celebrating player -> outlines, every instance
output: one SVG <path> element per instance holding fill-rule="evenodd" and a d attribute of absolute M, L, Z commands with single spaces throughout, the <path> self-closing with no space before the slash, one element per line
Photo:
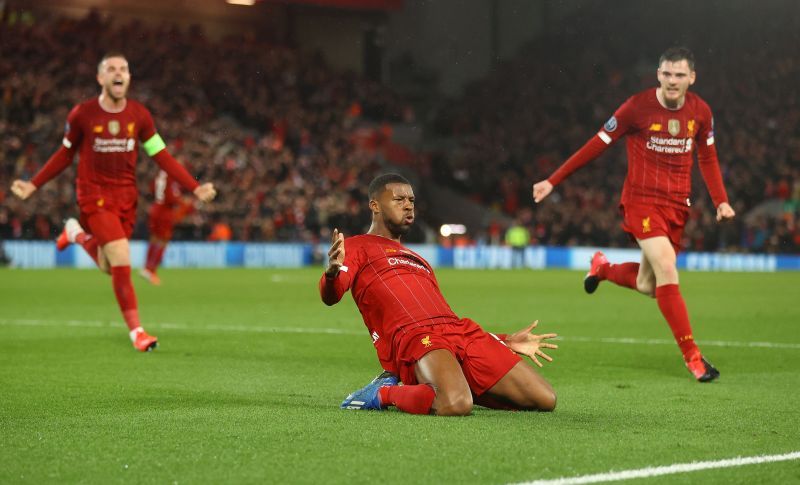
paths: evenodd
<path fill-rule="evenodd" d="M 533 199 L 538 203 L 550 194 L 553 188 L 573 172 L 598 156 L 615 141 L 627 135 L 628 172 L 623 188 L 620 205 L 623 216 L 623 229 L 636 240 L 642 251 L 641 263 L 610 264 L 602 252 L 595 253 L 584 281 L 585 292 L 594 293 L 600 281 L 607 280 L 655 298 L 659 308 L 670 327 L 688 368 L 699 382 L 708 382 L 717 378 L 720 374 L 702 355 L 694 340 L 686 306 L 680 291 L 676 261 L 682 234 L 689 214 L 692 154 L 696 148 L 699 167 L 716 209 L 716 221 L 734 218 L 735 213 L 728 201 L 721 174 L 714 141 L 713 120 L 709 106 L 696 94 L 687 91 L 695 81 L 694 57 L 691 51 L 682 47 L 672 47 L 661 56 L 657 73 L 660 86 L 634 95 L 621 105 L 600 131 L 548 178 L 533 185 Z"/>
<path fill-rule="evenodd" d="M 138 194 L 135 181 L 135 168 L 139 144 L 167 172 L 202 201 L 211 201 L 217 195 L 211 182 L 201 185 L 165 150 L 165 143 L 156 131 L 150 112 L 142 104 L 126 98 L 131 76 L 124 54 L 114 52 L 104 56 L 98 66 L 97 81 L 101 88 L 101 94 L 74 107 L 68 116 L 62 145 L 30 181 L 16 180 L 12 186 L 13 193 L 24 200 L 31 196 L 36 190 L 71 164 L 75 154 L 79 155 L 78 173 L 76 181 L 80 220 L 68 219 L 56 245 L 61 251 L 72 243 L 80 244 L 103 271 L 110 274 L 115 295 L 135 348 L 141 351 L 149 351 L 157 346 L 157 338 L 146 333 L 140 324 L 136 297 L 131 280 L 129 238 L 134 227 Z"/>
<path fill-rule="evenodd" d="M 140 275 L 153 285 L 161 285 L 161 280 L 157 273 L 158 268 L 162 260 L 168 244 L 172 237 L 174 225 L 194 209 L 193 205 L 183 199 L 180 184 L 162 169 L 158 173 L 152 185 L 154 200 L 150 208 L 148 216 L 148 224 L 150 236 L 145 265 L 140 271 Z"/>
<path fill-rule="evenodd" d="M 348 289 L 362 314 L 384 372 L 365 387 L 347 397 L 341 407 L 347 409 L 383 409 L 391 405 L 412 414 L 468 415 L 475 403 L 497 409 L 552 411 L 556 404 L 556 397 L 551 385 L 516 354 L 527 355 L 541 367 L 538 357 L 552 361 L 541 349 L 558 347 L 545 341 L 556 334 L 532 335 L 536 322 L 512 335 L 494 335 L 484 331 L 476 322 L 455 315 L 441 293 L 432 268 L 421 256 L 403 246 L 400 241 L 414 222 L 414 193 L 408 181 L 398 174 L 385 174 L 374 179 L 369 186 L 369 207 L 372 213 L 372 224 L 367 234 L 348 238 L 334 230 L 329 256 L 329 264 L 319 283 L 322 300 L 328 305 L 337 304 Z M 398 385 L 398 375 L 403 385 Z"/>

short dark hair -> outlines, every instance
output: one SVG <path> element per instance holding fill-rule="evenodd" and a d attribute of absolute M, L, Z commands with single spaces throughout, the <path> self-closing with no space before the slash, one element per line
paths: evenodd
<path fill-rule="evenodd" d="M 695 71 L 695 58 L 693 52 L 689 49 L 683 46 L 674 46 L 669 48 L 660 56 L 659 63 L 659 67 L 666 61 L 675 63 L 682 60 L 686 60 L 691 71 Z"/>
<path fill-rule="evenodd" d="M 98 63 L 98 72 L 100 72 L 103 62 L 110 58 L 119 57 L 125 59 L 127 62 L 127 57 L 120 51 L 110 51 L 106 53 L 105 53 L 101 59 Z"/>
<path fill-rule="evenodd" d="M 385 189 L 386 185 L 393 183 L 397 183 L 410 185 L 410 182 L 404 177 L 396 173 L 387 173 L 378 176 L 369 184 L 368 193 L 370 199 L 376 199 Z"/>

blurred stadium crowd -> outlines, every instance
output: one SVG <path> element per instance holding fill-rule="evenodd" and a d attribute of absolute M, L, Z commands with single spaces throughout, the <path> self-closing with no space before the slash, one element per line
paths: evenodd
<path fill-rule="evenodd" d="M 543 205 L 530 212 L 531 183 L 545 178 L 595 133 L 625 99 L 640 90 L 657 86 L 655 72 L 664 44 L 650 29 L 654 23 L 646 21 L 647 4 L 638 10 L 610 9 L 604 2 L 589 3 L 576 15 L 562 23 L 570 28 L 535 39 L 513 60 L 499 64 L 492 74 L 469 87 L 465 95 L 440 112 L 436 125 L 439 134 L 457 140 L 455 149 L 434 156 L 434 178 L 483 204 L 491 205 L 510 215 L 519 214 L 530 227 L 533 240 L 541 244 L 623 246 L 630 242 L 619 226 L 618 201 L 627 168 L 623 141 L 570 177 Z M 684 31 L 672 33 L 688 46 L 709 46 L 696 52 L 698 78 L 694 88 L 714 110 L 717 147 L 727 192 L 738 215 L 735 224 L 717 226 L 714 209 L 698 170 L 694 170 L 692 215 L 683 241 L 684 249 L 797 253 L 800 249 L 800 100 L 800 62 L 796 48 L 800 41 L 797 18 L 769 16 L 769 23 L 747 15 L 733 16 L 711 35 L 700 15 L 681 15 Z M 603 39 L 594 45 L 590 39 Z"/>
<path fill-rule="evenodd" d="M 131 96 L 147 104 L 172 152 L 201 179 L 215 182 L 220 196 L 212 205 L 187 217 L 176 229 L 177 239 L 207 239 L 223 225 L 233 239 L 249 241 L 318 241 L 333 226 L 348 234 L 361 232 L 369 222 L 363 204 L 365 187 L 384 162 L 378 149 L 383 127 L 412 117 L 410 105 L 386 87 L 328 67 L 321 56 L 300 53 L 293 48 L 240 37 L 211 42 L 199 31 L 138 24 L 111 27 L 94 14 L 80 21 L 57 18 L 0 27 L 0 239 L 51 239 L 60 231 L 62 218 L 74 215 L 74 166 L 23 204 L 7 193 L 13 178 L 30 178 L 58 146 L 69 107 L 98 93 L 94 78 L 97 60 L 110 48 L 127 54 L 133 75 Z M 530 227 L 533 242 L 541 244 L 623 246 L 631 244 L 620 228 L 616 206 L 626 168 L 623 143 L 572 176 L 541 207 L 532 207 L 530 188 L 582 145 L 629 95 L 655 83 L 655 57 L 666 46 L 629 42 L 637 34 L 630 19 L 598 11 L 572 19 L 568 30 L 539 37 L 517 58 L 500 64 L 486 77 L 468 88 L 464 95 L 439 109 L 427 135 L 450 140 L 451 149 L 419 157 L 421 174 Z M 694 180 L 694 213 L 685 233 L 685 249 L 800 253 L 800 131 L 800 64 L 794 51 L 800 36 L 789 24 L 749 24 L 733 26 L 710 47 L 697 53 L 698 82 L 695 88 L 715 111 L 718 149 L 729 196 L 739 216 L 734 224 L 718 228 L 702 179 Z M 158 166 L 148 160 L 139 163 L 141 191 L 145 194 Z M 611 37 L 601 50 L 585 40 L 618 28 L 628 33 Z M 135 237 L 146 238 L 146 197 Z M 750 212 L 770 201 L 776 208 Z"/>

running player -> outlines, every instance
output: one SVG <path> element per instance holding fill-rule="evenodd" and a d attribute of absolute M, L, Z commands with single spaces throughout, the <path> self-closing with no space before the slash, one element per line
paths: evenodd
<path fill-rule="evenodd" d="M 657 75 L 660 86 L 634 95 L 621 105 L 600 131 L 548 178 L 533 185 L 533 198 L 537 204 L 550 194 L 553 188 L 575 171 L 604 152 L 608 146 L 627 135 L 628 170 L 622 192 L 620 206 L 623 217 L 623 229 L 635 239 L 642 251 L 641 263 L 610 264 L 602 252 L 595 253 L 584 281 L 585 292 L 593 293 L 601 281 L 607 280 L 655 298 L 662 314 L 669 325 L 690 372 L 700 382 L 712 381 L 719 376 L 719 371 L 704 358 L 695 342 L 685 303 L 680 291 L 676 262 L 683 230 L 689 215 L 693 153 L 697 151 L 698 165 L 715 206 L 717 222 L 733 218 L 735 213 L 728 201 L 721 174 L 714 141 L 713 118 L 709 106 L 697 95 L 687 91 L 696 79 L 694 55 L 684 47 L 673 47 L 664 52 L 659 61 Z"/>
<path fill-rule="evenodd" d="M 115 295 L 135 349 L 148 352 L 157 346 L 157 338 L 146 333 L 140 324 L 137 300 L 131 280 L 129 239 L 134 227 L 138 194 L 136 187 L 135 170 L 139 146 L 184 187 L 202 201 L 211 201 L 217 195 L 212 183 L 199 184 L 167 151 L 165 143 L 156 131 L 150 112 L 141 104 L 126 97 L 131 77 L 127 60 L 122 53 L 112 52 L 104 56 L 98 66 L 97 81 L 101 88 L 100 95 L 75 106 L 68 116 L 62 145 L 30 181 L 17 180 L 12 183 L 12 192 L 23 200 L 31 196 L 37 189 L 71 165 L 75 154 L 79 156 L 76 181 L 80 220 L 68 219 L 56 246 L 62 250 L 72 243 L 80 244 L 93 259 L 101 270 L 110 274 Z"/>

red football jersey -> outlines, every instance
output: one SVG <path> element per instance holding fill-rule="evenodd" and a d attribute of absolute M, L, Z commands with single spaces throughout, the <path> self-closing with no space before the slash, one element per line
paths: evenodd
<path fill-rule="evenodd" d="M 687 92 L 684 105 L 678 110 L 667 109 L 658 102 L 655 88 L 636 94 L 623 103 L 597 134 L 598 138 L 591 140 L 556 171 L 549 179 L 555 186 L 571 173 L 598 155 L 608 146 L 626 135 L 628 169 L 621 197 L 621 204 L 666 205 L 685 208 L 690 205 L 692 154 L 697 149 L 699 166 L 715 206 L 727 201 L 714 142 L 713 120 L 710 108 L 699 96 L 691 92 Z"/>
<path fill-rule="evenodd" d="M 139 143 L 147 140 L 156 133 L 151 114 L 143 105 L 128 98 L 125 108 L 121 112 L 113 113 L 105 111 L 101 106 L 97 97 L 75 106 L 68 116 L 63 144 L 69 149 L 77 146 L 79 157 L 77 180 L 77 196 L 79 204 L 107 196 L 119 191 L 136 190 L 136 165 Z"/>
<path fill-rule="evenodd" d="M 375 345 L 380 360 L 385 369 L 393 369 L 392 356 L 392 344 L 395 333 L 408 326 L 418 326 L 452 322 L 458 319 L 441 293 L 432 268 L 424 258 L 398 243 L 387 238 L 373 235 L 360 235 L 345 239 L 345 262 L 337 277 L 330 280 L 323 274 L 319 284 L 322 298 L 325 303 L 331 305 L 339 301 L 345 292 L 349 289 Z"/>

